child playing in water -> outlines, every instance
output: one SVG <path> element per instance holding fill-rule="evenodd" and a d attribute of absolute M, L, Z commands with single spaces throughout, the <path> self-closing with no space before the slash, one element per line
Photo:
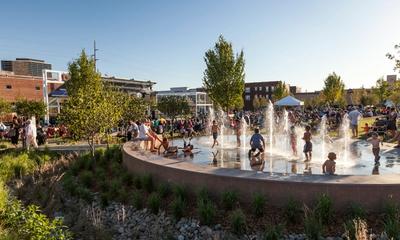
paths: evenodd
<path fill-rule="evenodd" d="M 379 154 L 380 150 L 380 144 L 384 145 L 383 144 L 383 142 L 381 142 L 381 141 L 378 134 L 376 132 L 372 133 L 372 137 L 367 140 L 372 144 L 372 151 L 375 157 L 375 163 L 376 165 L 379 164 L 380 156 Z"/>
<path fill-rule="evenodd" d="M 307 131 L 305 131 L 302 139 L 305 141 L 304 149 L 303 151 L 305 155 L 306 159 L 305 161 L 311 161 L 312 157 L 312 144 L 311 140 L 312 136 L 310 131 L 311 129 L 311 127 L 310 126 L 306 126 L 305 129 Z"/>
<path fill-rule="evenodd" d="M 167 137 L 163 136 L 162 141 L 159 147 L 158 148 L 158 153 L 160 156 L 161 150 L 162 147 L 164 149 L 163 154 L 166 156 L 177 154 L 178 150 L 178 148 L 177 147 L 169 146 L 169 142 Z"/>
<path fill-rule="evenodd" d="M 213 120 L 211 130 L 214 142 L 213 143 L 212 148 L 216 145 L 214 144 L 219 145 L 218 141 L 217 140 L 218 135 L 219 127 L 216 122 L 217 121 Z"/>
<path fill-rule="evenodd" d="M 297 156 L 297 135 L 295 131 L 295 127 L 293 126 L 291 126 L 290 129 L 290 143 L 292 150 L 294 156 Z"/>
<path fill-rule="evenodd" d="M 336 158 L 336 154 L 332 152 L 331 151 L 328 155 L 328 160 L 326 160 L 322 166 L 322 170 L 324 174 L 329 175 L 334 175 L 335 173 L 335 169 L 336 161 L 335 163 Z"/>

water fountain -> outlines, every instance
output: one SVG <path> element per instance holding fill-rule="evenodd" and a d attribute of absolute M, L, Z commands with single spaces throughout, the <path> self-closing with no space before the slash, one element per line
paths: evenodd
<path fill-rule="evenodd" d="M 247 142 L 247 130 L 248 126 L 246 120 L 245 122 L 244 116 L 242 116 L 241 121 L 241 145 L 240 147 L 243 155 L 247 154 L 246 153 L 247 147 L 246 148 Z M 246 160 L 248 159 L 242 159 L 242 169 L 249 170 L 251 169 L 250 163 L 251 162 Z"/>
<path fill-rule="evenodd" d="M 321 146 L 322 144 L 321 151 L 321 161 L 324 161 L 326 156 L 326 140 L 327 130 L 326 126 L 327 122 L 327 118 L 326 114 L 321 118 L 320 129 L 320 136 L 322 141 Z"/>
<path fill-rule="evenodd" d="M 274 132 L 274 120 L 275 122 L 274 115 L 274 107 L 272 102 L 270 100 L 267 107 L 266 117 L 268 124 L 268 128 L 269 146 L 269 170 L 270 174 L 272 174 L 273 164 L 272 155 L 274 140 L 273 142 Z"/>
<path fill-rule="evenodd" d="M 350 135 L 349 133 L 350 121 L 347 113 L 344 115 L 342 120 L 341 131 L 343 139 L 343 161 L 345 165 L 349 165 L 349 149 Z"/>

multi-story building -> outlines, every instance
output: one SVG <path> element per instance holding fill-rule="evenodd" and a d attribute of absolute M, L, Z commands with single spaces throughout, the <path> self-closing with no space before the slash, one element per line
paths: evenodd
<path fill-rule="evenodd" d="M 5 100 L 9 102 L 14 102 L 20 98 L 31 100 L 42 101 L 43 99 L 43 80 L 42 76 L 38 77 L 34 76 L 16 75 L 12 72 L 0 71 L 0 98 Z M 49 91 L 52 91 L 61 86 L 61 84 L 49 83 L 47 86 Z"/>
<path fill-rule="evenodd" d="M 156 100 L 158 101 L 162 98 L 168 96 L 179 96 L 186 97 L 187 99 L 192 112 L 196 114 L 196 116 L 199 114 L 205 114 L 210 112 L 210 108 L 212 108 L 213 104 L 207 93 L 201 88 L 197 88 L 189 89 L 186 87 L 177 87 L 175 88 L 170 88 L 170 90 L 164 91 L 157 91 L 156 94 Z"/>
<path fill-rule="evenodd" d="M 52 65 L 44 62 L 46 61 L 42 60 L 26 58 L 16 58 L 16 60 L 2 60 L 1 63 L 1 70 L 4 71 L 12 72 L 16 75 L 32 76 L 41 77 L 42 75 L 43 70 L 47 69 L 50 70 L 52 69 Z"/>
<path fill-rule="evenodd" d="M 277 86 L 277 85 L 281 83 L 281 81 L 265 81 L 263 82 L 249 82 L 245 83 L 245 90 L 243 96 L 244 103 L 244 107 L 243 109 L 247 111 L 250 110 L 254 110 L 253 103 L 254 98 L 261 98 L 272 99 L 273 95 L 274 92 Z M 297 91 L 299 88 L 295 86 L 289 86 L 289 84 L 285 84 L 288 91 L 292 93 L 292 91 Z"/>

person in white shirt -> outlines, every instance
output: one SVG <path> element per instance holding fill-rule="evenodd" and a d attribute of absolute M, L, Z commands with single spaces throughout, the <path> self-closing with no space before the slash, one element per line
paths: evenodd
<path fill-rule="evenodd" d="M 148 127 L 144 124 L 146 123 L 140 123 L 139 128 L 139 133 L 138 140 L 150 142 L 150 151 L 153 152 L 157 152 L 157 149 L 155 149 L 155 139 L 150 135 Z M 148 144 L 145 145 L 148 146 Z"/>
<path fill-rule="evenodd" d="M 32 119 L 27 121 L 27 124 L 25 128 L 25 131 L 26 147 L 28 151 L 30 147 L 32 144 L 34 148 L 38 148 L 37 139 L 36 141 L 37 132 L 35 119 L 33 116 Z"/>
<path fill-rule="evenodd" d="M 358 125 L 360 118 L 361 120 L 362 114 L 355 108 L 357 107 L 353 107 L 351 112 L 348 115 L 348 117 L 350 121 L 350 126 L 352 130 L 353 138 L 357 138 L 358 136 Z"/>

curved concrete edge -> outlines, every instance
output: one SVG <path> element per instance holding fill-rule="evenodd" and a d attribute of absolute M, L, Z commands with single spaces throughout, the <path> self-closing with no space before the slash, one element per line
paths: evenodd
<path fill-rule="evenodd" d="M 381 210 L 384 203 L 389 199 L 396 201 L 400 201 L 400 175 L 370 176 L 325 176 L 321 175 L 303 176 L 299 175 L 295 176 L 271 175 L 264 173 L 259 173 L 252 171 L 246 171 L 235 169 L 228 169 L 199 165 L 184 161 L 183 159 L 171 159 L 165 158 L 143 151 L 136 151 L 132 150 L 132 143 L 126 143 L 123 147 L 123 164 L 130 172 L 139 174 L 148 173 L 152 175 L 155 181 L 164 181 L 178 184 L 182 184 L 194 191 L 202 187 L 206 187 L 211 194 L 218 195 L 227 189 L 237 191 L 241 200 L 247 203 L 251 202 L 253 193 L 260 193 L 266 195 L 269 204 L 276 206 L 284 206 L 290 198 L 292 198 L 310 206 L 315 203 L 316 198 L 321 194 L 326 193 L 332 198 L 334 205 L 337 210 L 343 209 L 348 207 L 350 203 L 359 203 L 367 209 L 371 211 L 377 211 Z"/>

